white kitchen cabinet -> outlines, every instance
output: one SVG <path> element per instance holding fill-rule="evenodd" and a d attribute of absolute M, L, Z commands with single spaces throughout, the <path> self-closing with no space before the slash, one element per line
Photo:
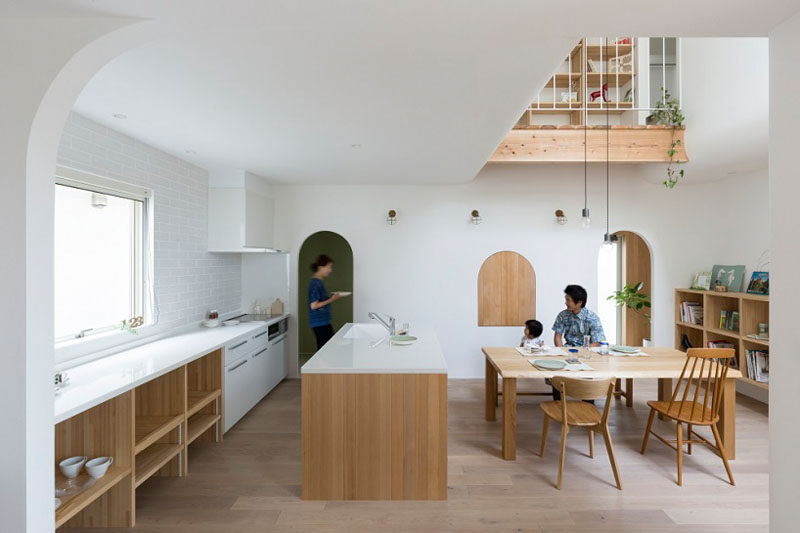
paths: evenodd
<path fill-rule="evenodd" d="M 252 363 L 249 357 L 243 357 L 225 366 L 225 394 L 224 403 L 224 431 L 226 432 L 248 412 L 252 408 L 245 392 L 248 390 Z"/>
<path fill-rule="evenodd" d="M 288 347 L 287 336 L 285 335 L 271 343 L 269 356 L 270 364 L 270 371 L 268 377 L 268 390 L 271 390 L 288 375 Z"/>
<path fill-rule="evenodd" d="M 210 188 L 208 199 L 208 247 L 210 252 L 263 252 L 273 249 L 274 239 L 274 200 L 256 191 L 241 187 Z"/>

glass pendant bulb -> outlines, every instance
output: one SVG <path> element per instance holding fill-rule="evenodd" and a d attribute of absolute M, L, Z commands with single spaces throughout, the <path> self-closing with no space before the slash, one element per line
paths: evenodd
<path fill-rule="evenodd" d="M 587 207 L 582 210 L 582 227 L 585 228 L 590 228 L 591 226 L 590 211 Z"/>

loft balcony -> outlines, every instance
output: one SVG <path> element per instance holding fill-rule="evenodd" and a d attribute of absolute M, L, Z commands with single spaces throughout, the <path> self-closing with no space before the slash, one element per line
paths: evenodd
<path fill-rule="evenodd" d="M 651 124 L 653 112 L 657 110 L 659 102 L 671 102 L 681 108 L 680 40 L 673 38 L 649 38 L 615 37 L 611 38 L 584 38 L 579 41 L 545 84 L 492 156 L 489 162 L 563 162 L 602 161 L 640 163 L 666 163 L 670 161 L 669 151 L 677 140 L 673 162 L 688 162 L 684 138 L 685 128 Z"/>

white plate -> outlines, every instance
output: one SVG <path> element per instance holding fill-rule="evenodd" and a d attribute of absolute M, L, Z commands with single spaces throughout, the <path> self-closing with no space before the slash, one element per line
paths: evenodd
<path fill-rule="evenodd" d="M 353 294 L 351 291 L 334 291 L 341 296 L 349 296 Z"/>
<path fill-rule="evenodd" d="M 224 327 L 225 326 L 234 326 L 240 324 L 240 321 L 238 320 L 232 319 L 234 320 L 227 320 L 222 323 Z"/>
<path fill-rule="evenodd" d="M 395 345 L 411 345 L 419 339 L 417 337 L 408 335 L 395 335 L 390 337 L 391 343 Z"/>

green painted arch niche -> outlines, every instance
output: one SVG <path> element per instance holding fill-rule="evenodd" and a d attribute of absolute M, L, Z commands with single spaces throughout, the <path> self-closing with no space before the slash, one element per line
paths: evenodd
<path fill-rule="evenodd" d="M 353 254 L 351 246 L 346 239 L 337 233 L 330 231 L 319 231 L 308 236 L 301 246 L 298 256 L 298 303 L 299 355 L 301 365 L 316 352 L 316 340 L 308 321 L 309 310 L 307 305 L 308 293 L 308 286 L 313 275 L 310 266 L 320 254 L 330 255 L 334 262 L 333 273 L 324 281 L 327 291 L 353 291 Z M 344 324 L 353 321 L 353 295 L 334 302 L 331 306 L 334 331 L 338 331 Z"/>

